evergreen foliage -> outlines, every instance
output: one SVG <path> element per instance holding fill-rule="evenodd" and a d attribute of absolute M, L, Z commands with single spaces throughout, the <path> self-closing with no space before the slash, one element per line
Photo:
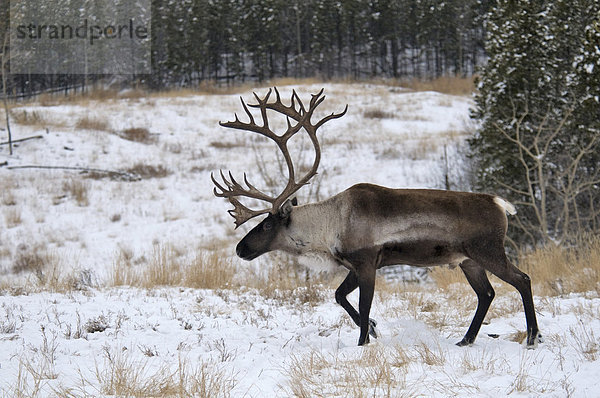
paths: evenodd
<path fill-rule="evenodd" d="M 488 15 L 486 49 L 489 59 L 481 74 L 475 109 L 472 115 L 480 124 L 477 134 L 470 142 L 472 158 L 476 162 L 478 189 L 499 193 L 519 206 L 518 225 L 510 234 L 514 240 L 532 244 L 552 240 L 563 241 L 581 233 L 600 231 L 600 108 L 599 97 L 600 77 L 599 2 L 591 0 L 532 0 L 500 0 Z"/>

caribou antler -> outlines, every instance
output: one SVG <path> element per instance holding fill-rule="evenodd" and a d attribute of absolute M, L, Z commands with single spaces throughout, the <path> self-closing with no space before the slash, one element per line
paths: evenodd
<path fill-rule="evenodd" d="M 320 161 L 321 153 L 317 135 L 318 128 L 328 121 L 342 116 L 346 113 L 348 106 L 339 114 L 332 113 L 312 125 L 311 118 L 315 110 L 324 100 L 323 89 L 312 96 L 307 110 L 295 91 L 292 92 L 290 105 L 283 105 L 278 90 L 274 88 L 276 98 L 274 102 L 268 102 L 272 92 L 271 88 L 262 100 L 255 92 L 253 94 L 258 104 L 246 104 L 240 96 L 244 110 L 249 118 L 249 122 L 242 122 L 235 113 L 235 121 L 219 122 L 220 126 L 253 132 L 264 136 L 274 141 L 284 157 L 287 166 L 288 180 L 286 187 L 278 196 L 270 196 L 261 191 L 251 184 L 244 172 L 244 181 L 245 187 L 236 181 L 230 171 L 228 179 L 223 172 L 220 172 L 222 183 L 218 183 L 211 172 L 211 179 L 215 185 L 214 192 L 215 196 L 227 198 L 235 208 L 228 211 L 235 220 L 236 228 L 252 218 L 269 212 L 276 213 L 286 200 L 303 186 L 316 174 Z M 305 130 L 315 149 L 315 158 L 311 168 L 301 179 L 296 180 L 294 165 L 287 146 L 288 140 L 302 129 Z M 287 129 L 283 134 L 277 135 L 269 126 L 267 110 L 271 110 L 286 116 L 287 122 Z M 271 208 L 259 210 L 252 210 L 240 203 L 237 197 L 248 197 L 271 203 Z M 259 109 L 262 117 L 262 125 L 257 124 L 247 106 Z"/>

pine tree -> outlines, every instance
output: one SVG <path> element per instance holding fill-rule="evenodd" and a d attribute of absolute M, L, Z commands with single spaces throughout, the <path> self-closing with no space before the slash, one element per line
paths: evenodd
<path fill-rule="evenodd" d="M 588 36 L 593 36 L 593 18 L 598 15 L 598 3 L 587 0 L 529 1 L 501 0 L 487 18 L 488 35 L 486 49 L 490 58 L 482 72 L 473 117 L 481 123 L 476 136 L 469 142 L 478 173 L 478 189 L 490 191 L 503 195 L 519 206 L 518 229 L 511 234 L 514 239 L 532 244 L 542 241 L 567 239 L 575 234 L 597 228 L 598 214 L 594 214 L 594 204 L 599 198 L 593 187 L 598 185 L 598 166 L 593 164 L 600 133 L 597 128 L 597 119 L 588 115 L 598 114 L 598 109 L 585 93 L 591 86 L 598 87 L 597 77 L 583 74 L 595 60 L 583 61 L 582 51 L 589 55 L 594 51 L 584 50 L 585 29 Z M 582 98 L 587 98 L 591 107 L 582 113 Z"/>

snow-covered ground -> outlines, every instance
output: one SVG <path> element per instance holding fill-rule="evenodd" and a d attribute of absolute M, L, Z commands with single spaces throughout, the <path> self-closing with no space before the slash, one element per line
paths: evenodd
<path fill-rule="evenodd" d="M 230 169 L 237 177 L 247 170 L 250 180 L 262 188 L 269 177 L 258 171 L 262 166 L 278 169 L 273 146 L 248 134 L 219 127 L 218 121 L 232 120 L 234 113 L 245 116 L 237 95 L 163 96 L 56 104 L 29 104 L 12 110 L 30 124 L 14 124 L 14 139 L 41 134 L 43 138 L 21 142 L 10 157 L 6 146 L 0 146 L 0 163 L 7 161 L 9 167 L 29 165 L 83 167 L 124 171 L 142 165 L 167 170 L 165 176 L 128 181 L 61 170 L 0 168 L 0 369 L 0 392 L 5 396 L 108 396 L 112 395 L 157 396 L 172 394 L 206 396 L 505 396 L 597 396 L 600 342 L 594 331 L 600 327 L 600 302 L 597 293 L 564 297 L 536 297 L 538 320 L 546 341 L 533 351 L 515 342 L 524 327 L 524 315 L 516 292 L 501 287 L 474 347 L 455 347 L 468 326 L 476 305 L 476 296 L 463 285 L 442 292 L 430 284 L 423 286 L 383 283 L 372 308 L 382 337 L 367 347 L 355 347 L 359 332 L 333 298 L 332 287 L 317 287 L 319 299 L 305 303 L 266 296 L 254 287 L 214 290 L 177 287 L 111 287 L 111 274 L 124 257 L 143 272 L 157 246 L 168 247 L 183 260 L 217 249 L 226 258 L 249 225 L 234 231 L 226 201 L 213 197 L 210 172 Z M 348 114 L 323 126 L 320 131 L 323 152 L 319 177 L 299 195 L 300 202 L 326 197 L 361 181 L 390 186 L 444 188 L 446 169 L 451 187 L 460 188 L 456 150 L 470 130 L 468 116 L 470 99 L 431 92 L 410 92 L 394 87 L 364 84 L 325 84 L 326 99 L 319 109 L 321 117 L 349 105 Z M 34 270 L 16 271 L 34 261 L 36 256 L 79 279 L 79 288 L 59 294 L 35 287 L 43 275 Z M 152 134 L 147 143 L 125 140 L 123 132 L 129 128 L 145 128 Z M 300 142 L 296 147 L 297 158 L 305 164 L 312 163 L 310 150 Z M 233 263 L 239 267 L 270 267 L 274 257 L 264 257 L 253 263 Z M 321 86 L 295 86 L 305 103 Z M 287 102 L 292 87 L 281 87 L 282 96 Z M 241 97 L 253 101 L 249 91 Z"/>

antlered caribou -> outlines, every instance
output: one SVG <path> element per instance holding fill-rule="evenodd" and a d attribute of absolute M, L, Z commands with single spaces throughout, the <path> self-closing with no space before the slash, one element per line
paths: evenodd
<path fill-rule="evenodd" d="M 211 173 L 215 196 L 227 198 L 234 207 L 229 213 L 234 217 L 236 228 L 252 218 L 264 214 L 269 214 L 238 243 L 236 250 L 239 257 L 249 261 L 269 251 L 279 250 L 297 255 L 315 253 L 325 257 L 348 269 L 348 275 L 335 292 L 335 298 L 360 328 L 359 346 L 368 343 L 370 336 L 377 338 L 376 322 L 368 317 L 374 293 L 376 270 L 387 265 L 406 264 L 422 267 L 449 264 L 459 265 L 478 297 L 478 305 L 473 319 L 459 346 L 470 345 L 475 339 L 494 296 L 494 291 L 486 275 L 488 271 L 515 287 L 522 297 L 527 325 L 527 347 L 534 348 L 540 340 L 529 277 L 510 262 L 505 254 L 504 241 L 507 228 L 507 213 L 515 214 L 514 206 L 500 197 L 488 194 L 418 189 L 393 189 L 370 184 L 358 184 L 322 202 L 299 205 L 291 197 L 317 173 L 321 155 L 317 131 L 326 122 L 344 116 L 348 106 L 340 113 L 333 113 L 315 122 L 311 120 L 315 110 L 324 100 L 323 90 L 312 96 L 307 110 L 294 90 L 289 105 L 285 105 L 275 87 L 276 100 L 269 102 L 272 89 L 262 98 L 255 94 L 256 104 L 241 103 L 250 121 L 242 122 L 236 114 L 234 122 L 220 122 L 221 126 L 257 133 L 274 141 L 285 159 L 288 177 L 287 184 L 279 196 L 270 196 L 252 185 L 244 173 L 243 184 L 236 181 L 231 173 L 222 174 L 219 182 Z M 290 139 L 302 130 L 308 135 L 316 153 L 312 167 L 305 175 L 297 177 L 287 145 Z M 269 126 L 268 111 L 285 114 L 288 129 L 277 135 Z M 254 211 L 239 201 L 242 196 L 268 202 L 270 207 Z M 358 311 L 347 301 L 347 295 L 359 287 Z M 256 122 L 248 106 L 259 109 L 263 124 Z"/>

